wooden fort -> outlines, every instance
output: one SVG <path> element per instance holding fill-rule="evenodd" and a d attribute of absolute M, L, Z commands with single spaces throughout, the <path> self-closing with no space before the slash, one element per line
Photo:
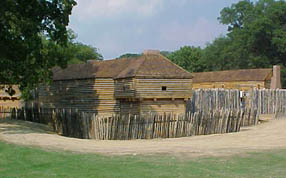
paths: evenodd
<path fill-rule="evenodd" d="M 82 111 L 93 112 L 106 115 L 115 114 L 146 114 L 152 112 L 157 113 L 170 112 L 181 113 L 185 112 L 186 102 L 192 95 L 192 75 L 188 72 L 171 62 L 165 57 L 154 51 L 147 51 L 141 56 L 133 58 L 128 58 L 100 61 L 90 61 L 86 63 L 70 65 L 65 69 L 55 68 L 53 71 L 54 75 L 52 84 L 48 86 L 42 86 L 37 89 L 36 96 L 36 100 L 42 107 L 57 108 L 76 108 Z"/>
<path fill-rule="evenodd" d="M 193 73 L 194 78 L 193 79 L 193 88 L 196 89 L 216 88 L 237 89 L 241 90 L 246 91 L 257 88 L 260 89 L 274 89 L 281 88 L 280 73 L 280 66 L 273 66 L 273 68 L 259 69 L 247 69 L 235 70 L 221 71 L 209 72 Z"/>

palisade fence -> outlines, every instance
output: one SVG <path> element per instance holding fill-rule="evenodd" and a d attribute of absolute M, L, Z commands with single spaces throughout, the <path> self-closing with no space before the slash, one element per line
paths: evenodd
<path fill-rule="evenodd" d="M 10 117 L 15 119 L 19 119 L 52 125 L 57 133 L 67 136 L 81 138 L 87 138 L 105 140 L 116 140 L 162 138 L 171 138 L 195 135 L 200 135 L 235 132 L 239 131 L 241 126 L 257 125 L 259 114 L 275 114 L 276 118 L 281 118 L 285 116 L 286 112 L 286 90 L 254 90 L 249 93 L 247 100 L 248 103 L 247 108 L 241 108 L 240 101 L 240 94 L 239 90 L 216 89 L 200 89 L 193 92 L 192 100 L 187 103 L 187 114 L 178 115 L 170 113 L 166 113 L 162 115 L 144 115 L 140 116 L 122 115 L 113 115 L 112 117 L 98 116 L 93 113 L 78 112 L 76 109 L 56 109 L 38 108 L 38 107 L 18 109 L 0 108 L 0 119 Z"/>
<path fill-rule="evenodd" d="M 250 102 L 250 107 L 257 110 L 258 112 L 258 114 L 274 114 L 277 116 L 281 117 L 286 115 L 286 90 L 280 89 L 263 89 L 261 90 L 255 89 L 250 92 L 249 100 Z"/>
<path fill-rule="evenodd" d="M 11 116 L 12 110 L 15 109 L 19 109 L 17 108 L 13 108 L 5 106 L 0 106 L 0 120 L 3 119 L 10 118 Z"/>
<path fill-rule="evenodd" d="M 219 110 L 223 109 L 230 110 L 239 110 L 240 108 L 240 92 L 239 90 L 219 89 L 199 89 L 193 91 L 193 95 L 190 101 L 188 101 L 187 106 L 187 111 L 189 112 L 206 111 Z"/>
<path fill-rule="evenodd" d="M 27 108 L 23 109 L 12 109 L 11 118 L 35 122 L 52 125 L 56 133 L 66 136 L 87 139 L 110 140 L 150 139 L 159 138 L 174 138 L 198 135 L 203 135 L 225 133 L 236 132 L 240 131 L 240 126 L 256 125 L 258 121 L 258 116 L 256 110 L 217 110 L 205 112 L 204 111 L 200 111 L 193 113 L 177 115 L 172 113 L 160 115 L 144 115 L 140 116 L 132 115 L 114 115 L 110 117 L 99 116 L 94 113 L 79 112 L 74 109 L 58 109 L 32 108 Z"/>

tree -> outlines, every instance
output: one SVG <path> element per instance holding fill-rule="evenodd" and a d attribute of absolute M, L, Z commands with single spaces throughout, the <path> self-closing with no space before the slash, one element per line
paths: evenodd
<path fill-rule="evenodd" d="M 65 67 L 69 58 L 68 48 L 63 48 L 67 45 L 68 37 L 67 27 L 69 23 L 69 16 L 71 13 L 72 9 L 77 3 L 73 0 L 2 0 L 0 4 L 0 83 L 5 84 L 19 84 L 21 89 L 27 91 L 30 89 L 35 87 L 38 83 L 46 82 L 52 77 L 51 68 L 57 65 L 63 67 Z"/>
<path fill-rule="evenodd" d="M 186 70 L 190 72 L 199 72 L 203 71 L 205 67 L 202 61 L 202 52 L 201 48 L 197 47 L 189 46 L 185 46 L 183 47 L 182 47 L 178 50 L 174 52 L 167 56 L 170 60 L 180 66 Z"/>
<path fill-rule="evenodd" d="M 286 2 L 283 0 L 260 0 L 256 2 L 245 0 L 226 8 L 221 11 L 221 15 L 219 19 L 222 24 L 228 25 L 228 32 L 227 36 L 231 39 L 233 48 L 235 52 L 239 51 L 244 58 L 246 56 L 248 62 L 247 66 L 258 68 L 265 67 L 270 67 L 273 65 L 278 64 L 282 65 L 282 75 L 286 76 L 285 70 L 286 62 Z M 235 54 L 232 59 L 237 61 L 243 59 L 242 57 L 238 58 Z"/>
<path fill-rule="evenodd" d="M 242 69 L 253 68 L 253 66 L 251 66 L 250 58 L 249 54 L 245 48 L 241 48 L 234 40 L 226 36 L 222 36 L 217 38 L 211 43 L 207 44 L 206 48 L 204 49 L 203 50 L 203 55 L 202 60 L 205 65 L 205 67 L 204 71 L 218 71 L 223 70 L 238 69 Z"/>
<path fill-rule="evenodd" d="M 74 43 L 70 43 L 69 46 L 73 52 L 73 56 L 71 58 L 68 62 L 70 64 L 75 64 L 87 62 L 87 60 L 103 60 L 103 56 L 100 54 L 98 52 L 97 48 L 93 47 L 89 45 L 86 45 L 82 43 L 78 42 Z"/>
<path fill-rule="evenodd" d="M 92 46 L 83 44 L 84 43 L 76 42 L 76 40 L 77 36 L 72 29 L 68 29 L 68 34 L 67 38 L 68 38 L 67 44 L 68 45 L 64 46 L 57 45 L 58 48 L 61 48 L 61 53 L 60 55 L 68 57 L 67 62 L 68 60 L 68 64 L 75 64 L 84 63 L 88 60 L 103 60 L 103 56 L 102 55 L 98 53 L 98 49 Z M 43 37 L 44 43 L 49 43 L 47 42 L 50 41 Z M 49 46 L 45 46 L 42 48 L 49 50 L 50 48 Z"/>
<path fill-rule="evenodd" d="M 221 15 L 219 19 L 222 24 L 228 25 L 229 34 L 227 34 L 233 41 L 235 45 L 241 49 L 244 49 L 249 55 L 251 59 L 251 66 L 260 67 L 265 67 L 276 64 L 281 64 L 286 65 L 286 15 L 286 2 L 283 0 L 276 1 L 274 0 L 260 0 L 255 3 L 250 1 L 245 0 L 226 8 L 221 11 Z"/>
<path fill-rule="evenodd" d="M 205 67 L 204 71 L 214 71 L 225 70 L 233 67 L 232 64 L 232 55 L 231 51 L 229 54 L 229 47 L 231 43 L 231 41 L 229 38 L 225 37 L 218 37 L 220 38 L 216 38 L 212 43 L 207 44 L 207 45 L 203 51 L 203 55 L 202 59 L 205 65 Z"/>
<path fill-rule="evenodd" d="M 127 53 L 125 54 L 124 54 L 118 57 L 117 59 L 126 58 L 131 58 L 140 56 L 143 54 L 141 54 Z"/>

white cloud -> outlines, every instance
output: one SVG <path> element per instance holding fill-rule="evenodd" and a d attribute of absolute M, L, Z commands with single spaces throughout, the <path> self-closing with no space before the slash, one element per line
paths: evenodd
<path fill-rule="evenodd" d="M 88 20 L 96 18 L 106 18 L 122 16 L 128 16 L 132 15 L 144 17 L 149 17 L 153 15 L 159 11 L 163 6 L 163 1 L 165 0 L 78 0 L 78 5 L 74 8 L 73 12 L 73 16 L 78 18 L 80 20 Z"/>
<path fill-rule="evenodd" d="M 222 8 L 230 5 L 237 0 L 77 0 L 78 4 L 73 10 L 70 26 L 78 35 L 78 40 L 84 43 L 92 45 L 100 49 L 100 52 L 108 59 L 116 57 L 127 52 L 139 53 L 146 49 L 153 49 L 168 50 L 172 51 L 186 45 L 203 46 L 217 37 L 221 34 L 226 32 L 226 27 L 219 24 L 216 18 Z"/>

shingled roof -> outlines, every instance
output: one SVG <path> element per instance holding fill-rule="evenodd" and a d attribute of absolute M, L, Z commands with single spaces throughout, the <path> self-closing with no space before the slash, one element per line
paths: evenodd
<path fill-rule="evenodd" d="M 53 69 L 53 80 L 68 80 L 77 79 L 100 78 L 112 78 L 114 79 L 136 77 L 139 78 L 192 78 L 191 74 L 180 67 L 173 63 L 163 56 L 159 54 L 144 54 L 144 55 L 132 58 L 126 58 L 109 60 L 99 61 L 93 61 L 82 64 L 75 64 L 69 65 L 66 69 L 62 69 L 58 67 Z"/>
<path fill-rule="evenodd" d="M 241 81 L 264 81 L 271 77 L 272 72 L 272 68 L 267 68 L 263 69 L 250 69 L 232 70 L 222 71 L 208 72 L 192 73 L 194 77 L 193 80 L 194 83 L 211 82 L 222 82 Z"/>

